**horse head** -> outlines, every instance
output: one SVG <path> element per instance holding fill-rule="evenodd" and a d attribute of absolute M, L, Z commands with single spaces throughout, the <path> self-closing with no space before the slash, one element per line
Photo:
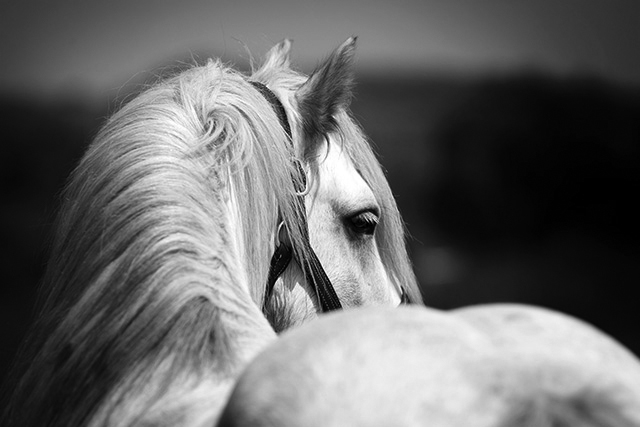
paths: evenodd
<path fill-rule="evenodd" d="M 188 69 L 148 87 L 111 116 L 92 141 L 69 180 L 61 201 L 49 262 L 41 288 L 39 314 L 14 374 L 17 386 L 12 388 L 6 418 L 16 425 L 114 425 L 153 424 L 194 425 L 215 417 L 240 371 L 277 336 L 262 312 L 266 301 L 272 322 L 283 328 L 314 316 L 323 308 L 308 278 L 326 274 L 343 306 L 398 303 L 401 286 L 416 302 L 420 298 L 404 245 L 402 222 L 384 174 L 362 132 L 348 115 L 354 42 L 351 38 L 308 78 L 290 69 L 288 40 L 273 47 L 263 66 L 249 77 L 214 60 Z M 270 298 L 265 297 L 272 256 L 279 240 L 290 246 L 298 262 L 289 263 Z"/>
<path fill-rule="evenodd" d="M 403 294 L 409 294 L 414 301 L 420 301 L 420 296 L 408 259 L 404 243 L 404 230 L 397 207 L 383 172 L 364 134 L 348 112 L 353 82 L 353 63 L 356 39 L 350 38 L 340 46 L 319 66 L 308 77 L 291 70 L 289 56 L 292 42 L 285 40 L 271 49 L 263 66 L 251 77 L 269 86 L 282 102 L 291 126 L 296 155 L 302 162 L 307 183 L 305 202 L 311 248 L 315 251 L 343 306 L 350 307 L 365 305 L 398 305 Z M 315 316 L 321 310 L 318 292 L 307 284 L 304 270 L 294 264 L 276 284 L 273 294 L 266 304 L 266 312 L 277 331 Z"/>

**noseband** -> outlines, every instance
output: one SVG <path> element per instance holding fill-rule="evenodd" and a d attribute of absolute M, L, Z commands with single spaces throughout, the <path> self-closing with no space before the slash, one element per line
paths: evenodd
<path fill-rule="evenodd" d="M 292 200 L 292 204 L 297 211 L 297 217 L 300 218 L 304 250 L 299 253 L 308 254 L 308 259 L 296 256 L 296 261 L 303 270 L 306 279 L 315 292 L 322 311 L 326 312 L 341 309 L 342 306 L 333 286 L 330 281 L 310 243 L 304 200 L 304 196 L 307 192 L 307 177 L 300 161 L 296 158 L 291 129 L 284 106 L 277 96 L 266 85 L 253 81 L 248 82 L 259 91 L 271 105 L 278 118 L 281 125 L 287 136 L 292 153 L 292 160 L 298 177 L 292 177 L 296 191 L 297 202 Z M 271 296 L 275 283 L 285 270 L 293 257 L 293 248 L 285 242 L 279 241 L 271 259 L 264 302 L 265 307 Z M 410 302 L 409 298 L 404 289 L 401 287 L 401 303 L 406 304 Z"/>

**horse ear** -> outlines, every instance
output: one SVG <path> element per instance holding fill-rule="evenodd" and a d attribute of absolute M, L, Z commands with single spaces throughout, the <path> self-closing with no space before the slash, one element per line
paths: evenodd
<path fill-rule="evenodd" d="M 314 71 L 308 79 L 298 90 L 296 94 L 302 120 L 303 133 L 306 141 L 316 141 L 318 137 L 326 134 L 336 129 L 337 125 L 334 116 L 339 108 L 347 106 L 350 100 L 354 77 L 353 67 L 352 65 L 355 52 L 356 38 L 351 37 L 338 47 L 324 63 Z"/>
<path fill-rule="evenodd" d="M 292 44 L 292 40 L 288 39 L 285 39 L 275 45 L 267 52 L 265 61 L 261 68 L 264 69 L 270 68 L 279 69 L 286 68 L 290 68 L 290 52 Z"/>

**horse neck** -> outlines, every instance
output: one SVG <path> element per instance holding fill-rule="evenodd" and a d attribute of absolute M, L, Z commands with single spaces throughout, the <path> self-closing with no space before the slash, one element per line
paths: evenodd
<path fill-rule="evenodd" d="M 220 192 L 220 178 L 225 174 L 214 166 L 231 155 L 214 147 L 233 147 L 220 137 L 233 134 L 240 139 L 248 135 L 220 128 L 238 118 L 227 117 L 218 125 L 209 121 L 211 112 L 197 109 L 215 97 L 210 93 L 212 74 L 219 78 L 222 71 L 205 67 L 184 79 L 151 89 L 114 116 L 97 137 L 77 169 L 66 193 L 45 285 L 47 289 L 37 348 L 13 401 L 25 415 L 24 424 L 45 424 L 48 418 L 67 425 L 80 424 L 93 415 L 131 410 L 139 415 L 192 390 L 211 390 L 211 399 L 221 392 L 205 385 L 223 386 L 275 335 L 247 290 L 251 284 L 251 249 L 238 244 L 230 251 L 230 242 L 240 241 Z M 248 186 L 252 171 L 238 167 L 236 186 Z M 235 76 L 225 73 L 220 86 L 237 84 Z M 243 215 L 244 231 L 250 234 L 252 220 Z M 241 252 L 250 253 L 245 263 L 239 262 Z M 216 95 L 221 98 L 230 91 L 222 87 Z M 244 204 L 252 212 L 261 206 Z M 232 112 L 242 108 L 230 106 Z"/>

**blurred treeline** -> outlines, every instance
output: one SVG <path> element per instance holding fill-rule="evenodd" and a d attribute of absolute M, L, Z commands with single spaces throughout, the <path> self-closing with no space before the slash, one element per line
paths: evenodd
<path fill-rule="evenodd" d="M 635 289 L 640 283 L 639 209 L 636 200 L 640 194 L 640 90 L 591 78 L 546 76 L 532 73 L 488 78 L 433 77 L 409 80 L 360 78 L 352 105 L 353 112 L 375 145 L 410 232 L 409 247 L 427 305 L 446 309 L 476 303 L 513 301 L 547 306 L 586 319 L 640 354 L 640 338 L 635 329 L 640 320 Z M 98 127 L 121 100 L 110 100 L 97 104 L 77 96 L 51 101 L 0 94 L 1 139 L 0 150 L 0 268 L 3 278 L 0 290 L 0 379 L 3 375 L 31 319 L 36 289 L 46 261 L 50 233 L 64 183 Z"/>

